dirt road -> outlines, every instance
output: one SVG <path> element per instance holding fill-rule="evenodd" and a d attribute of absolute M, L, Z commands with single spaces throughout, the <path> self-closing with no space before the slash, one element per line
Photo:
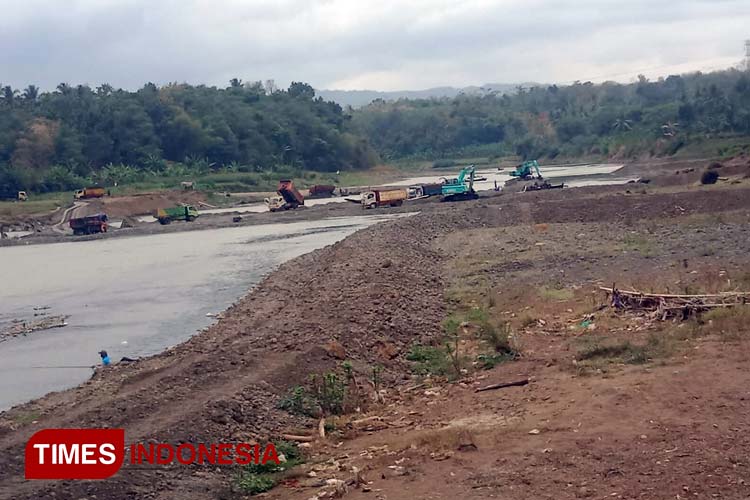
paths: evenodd
<path fill-rule="evenodd" d="M 673 498 L 747 498 L 747 382 L 744 367 L 748 345 L 743 338 L 730 345 L 712 330 L 675 340 L 669 355 L 643 351 L 644 364 L 632 365 L 621 359 L 595 358 L 590 345 L 628 338 L 647 347 L 649 334 L 670 331 L 673 325 L 650 324 L 636 317 L 597 317 L 595 329 L 580 331 L 581 316 L 594 308 L 590 293 L 601 279 L 655 287 L 724 286 L 727 272 L 736 285 L 746 277 L 750 186 L 742 184 L 655 192 L 633 187 L 587 188 L 551 193 L 526 193 L 462 203 L 426 205 L 419 215 L 363 230 L 341 242 L 288 262 L 228 311 L 217 325 L 167 352 L 135 364 L 99 371 L 89 382 L 73 390 L 53 394 L 2 414 L 0 425 L 0 498 L 150 498 L 225 498 L 241 496 L 232 485 L 238 470 L 179 467 L 150 470 L 126 468 L 106 482 L 23 482 L 23 444 L 36 429 L 52 427 L 123 427 L 128 441 L 204 442 L 273 439 L 292 429 L 315 429 L 318 420 L 282 411 L 278 404 L 293 388 L 349 359 L 362 386 L 377 365 L 383 367 L 384 404 L 361 402 L 361 410 L 386 422 L 379 430 L 350 428 L 342 420 L 330 440 L 314 444 L 299 476 L 269 493 L 271 498 L 309 498 L 327 488 L 320 480 L 333 477 L 350 482 L 348 498 Z M 463 314 L 461 349 L 473 355 L 481 328 L 475 308 L 496 328 L 507 323 L 516 337 L 520 358 L 483 372 L 470 362 L 455 383 L 445 383 L 441 375 L 416 377 L 406 357 L 415 343 L 441 347 L 447 315 Z M 530 377 L 529 387 L 474 394 L 480 384 Z M 350 483 L 355 466 L 367 481 Z"/>

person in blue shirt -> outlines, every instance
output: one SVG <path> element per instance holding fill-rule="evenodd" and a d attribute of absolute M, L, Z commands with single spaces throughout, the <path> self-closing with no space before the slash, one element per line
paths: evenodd
<path fill-rule="evenodd" d="M 109 357 L 107 351 L 103 350 L 99 352 L 99 354 L 102 360 L 103 365 L 108 367 L 111 363 L 111 361 Z"/>

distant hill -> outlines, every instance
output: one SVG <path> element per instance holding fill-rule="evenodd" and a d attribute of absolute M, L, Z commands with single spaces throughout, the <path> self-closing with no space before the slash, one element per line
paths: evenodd
<path fill-rule="evenodd" d="M 447 97 L 452 98 L 462 93 L 469 94 L 479 94 L 492 92 L 503 93 L 514 93 L 519 85 L 527 88 L 540 85 L 535 83 L 526 82 L 524 83 L 505 84 L 501 83 L 487 84 L 480 86 L 472 86 L 460 88 L 452 87 L 438 87 L 422 90 L 386 91 L 362 90 L 316 90 L 316 94 L 327 100 L 333 101 L 343 106 L 351 106 L 355 108 L 364 106 L 376 99 L 382 99 L 388 101 L 393 101 L 404 98 L 409 99 L 423 99 Z"/>

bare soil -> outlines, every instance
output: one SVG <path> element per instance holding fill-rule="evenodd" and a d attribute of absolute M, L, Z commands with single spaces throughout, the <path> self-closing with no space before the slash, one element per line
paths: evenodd
<path fill-rule="evenodd" d="M 131 364 L 98 370 L 91 380 L 77 388 L 50 395 L 0 414 L 0 498 L 242 498 L 233 485 L 236 468 L 183 467 L 138 469 L 126 466 L 110 480 L 86 482 L 30 482 L 23 479 L 23 444 L 37 429 L 57 427 L 123 427 L 128 441 L 204 442 L 277 439 L 280 434 L 316 429 L 317 419 L 290 414 L 277 406 L 291 388 L 349 359 L 363 388 L 375 365 L 384 366 L 382 402 L 362 402 L 359 413 L 336 420 L 334 433 L 307 448 L 308 461 L 265 498 L 321 499 L 332 490 L 326 479 L 342 480 L 338 494 L 350 498 L 748 498 L 749 392 L 747 325 L 725 330 L 722 317 L 711 323 L 664 324 L 638 313 L 613 314 L 596 288 L 602 284 L 662 291 L 720 291 L 750 286 L 750 185 L 742 183 L 710 186 L 687 185 L 676 189 L 636 185 L 503 195 L 454 204 L 424 203 L 418 215 L 367 228 L 338 243 L 285 263 L 229 310 L 217 324 L 168 352 Z M 444 319 L 476 310 L 498 329 L 507 326 L 520 357 L 485 371 L 476 366 L 474 355 L 487 347 L 478 338 L 480 325 L 470 319 L 461 325 L 460 352 L 468 357 L 454 378 L 413 376 L 406 354 L 414 343 L 442 347 Z M 586 357 L 596 345 L 622 345 L 626 340 L 645 353 L 637 365 L 617 356 Z M 477 393 L 477 386 L 530 378 L 529 386 Z M 579 325 L 593 311 L 593 328 Z M 372 416 L 379 425 L 351 423 Z"/>

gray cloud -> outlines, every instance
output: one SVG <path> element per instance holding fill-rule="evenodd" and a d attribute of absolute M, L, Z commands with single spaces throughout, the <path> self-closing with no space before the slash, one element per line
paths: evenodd
<path fill-rule="evenodd" d="M 97 84 L 106 82 L 133 90 L 148 81 L 163 84 L 174 80 L 223 86 L 232 77 L 254 80 L 273 78 L 283 87 L 293 80 L 304 80 L 319 88 L 361 88 L 394 89 L 520 81 L 563 82 L 602 76 L 627 81 L 642 71 L 650 75 L 727 66 L 740 60 L 743 39 L 750 38 L 750 2 L 746 0 L 673 0 L 665 3 L 651 0 L 390 0 L 370 1 L 342 0 L 149 0 L 26 0 L 0 0 L 0 82 L 20 87 L 33 82 L 49 90 L 60 82 Z"/>

